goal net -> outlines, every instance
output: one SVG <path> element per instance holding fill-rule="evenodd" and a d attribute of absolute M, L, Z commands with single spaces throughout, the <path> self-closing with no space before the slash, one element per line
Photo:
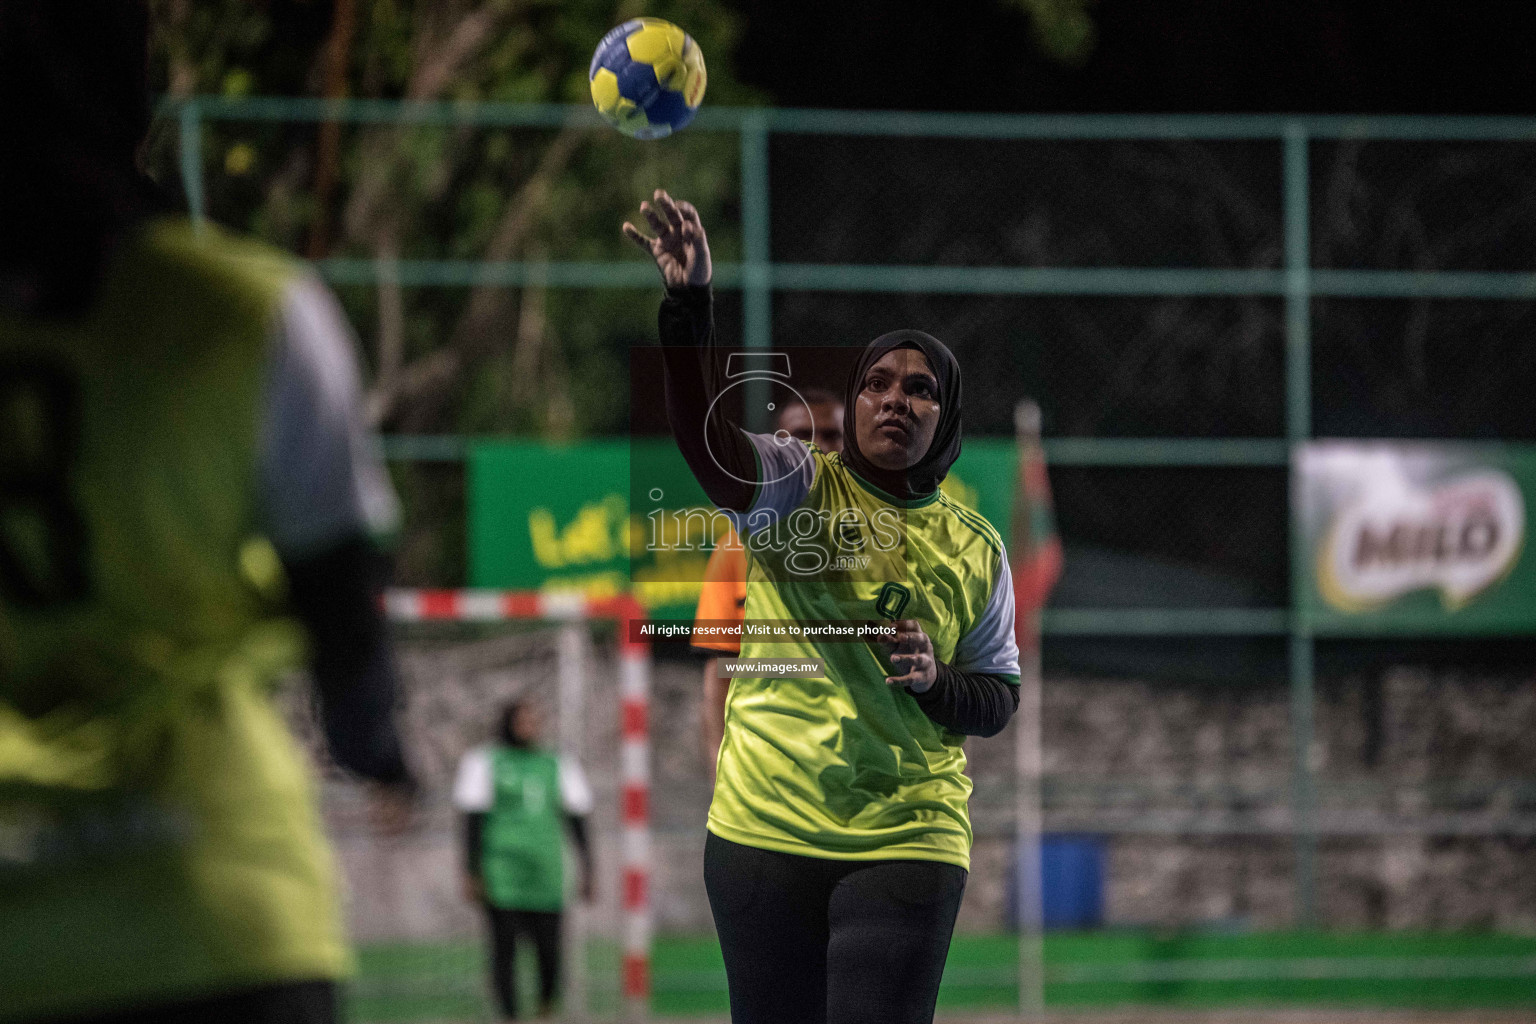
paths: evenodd
<path fill-rule="evenodd" d="M 348 1019 L 357 1022 L 474 1022 L 500 1019 L 491 994 L 486 914 L 464 894 L 464 824 L 450 802 L 456 769 L 464 753 L 491 740 L 502 709 L 512 699 L 531 705 L 542 725 L 541 747 L 580 763 L 593 791 L 594 807 L 586 825 L 594 863 L 595 898 L 581 900 L 574 854 L 567 843 L 567 897 L 562 934 L 564 970 L 561 1018 L 568 1021 L 631 1020 L 644 1016 L 649 984 L 648 647 L 630 640 L 628 623 L 640 615 L 629 599 L 590 601 L 574 596 L 478 591 L 397 591 L 386 602 L 401 673 L 399 719 L 407 751 L 424 791 L 416 819 L 401 835 L 384 836 L 370 816 L 365 789 L 332 771 L 323 772 L 323 814 L 344 881 L 348 927 L 359 954 L 359 973 L 348 989 Z M 538 991 L 531 942 L 518 942 L 517 991 L 523 1014 L 532 1017 Z M 307 709 L 295 708 L 296 726 L 324 766 L 323 747 Z"/>

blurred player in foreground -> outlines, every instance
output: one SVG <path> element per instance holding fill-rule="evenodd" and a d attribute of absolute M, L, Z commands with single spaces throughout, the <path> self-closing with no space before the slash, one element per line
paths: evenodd
<path fill-rule="evenodd" d="M 734 622 L 739 626 L 743 620 L 746 597 L 747 564 L 744 549 L 733 529 L 716 546 L 707 565 L 696 613 L 696 622 Z M 809 444 L 813 442 L 829 453 L 842 451 L 843 401 L 831 392 L 820 388 L 806 388 L 803 392 L 804 404 L 789 404 L 779 411 L 774 430 Z M 720 656 L 709 657 L 704 667 L 701 712 L 701 738 L 712 783 L 723 735 L 726 698 L 731 680 L 720 673 Z M 701 650 L 734 656 L 740 653 L 740 640 L 701 638 L 692 645 Z"/>
<path fill-rule="evenodd" d="M 502 710 L 494 743 L 469 750 L 460 761 L 453 791 L 454 806 L 465 814 L 465 896 L 486 908 L 491 932 L 491 975 L 501 1012 L 509 1021 L 517 1016 L 515 953 L 518 933 L 528 935 L 534 944 L 539 965 L 541 1017 L 553 1015 L 561 977 L 561 937 L 565 890 L 563 826 L 569 828 L 580 859 L 582 899 L 591 900 L 594 892 L 592 862 L 585 821 L 594 806 L 591 788 L 579 763 L 538 749 L 539 719 L 532 706 L 516 700 Z"/>
<path fill-rule="evenodd" d="M 273 683 L 303 652 L 294 613 L 306 628 L 321 719 L 335 762 L 375 782 L 384 801 L 397 807 L 414 790 L 391 716 L 396 685 L 378 600 L 388 567 L 373 539 L 394 529 L 397 503 L 363 428 L 352 336 L 331 294 L 288 257 L 164 212 L 135 164 L 148 121 L 147 18 L 142 4 L 0 0 L 0 57 L 5 147 L 0 156 L 0 557 L 0 1020 L 325 1024 L 335 1018 L 335 980 L 349 970 L 331 857 L 321 831 L 310 774 L 273 701 Z"/>
<path fill-rule="evenodd" d="M 705 492 L 742 532 L 750 556 L 745 617 L 815 624 L 831 621 L 894 621 L 896 641 L 799 639 L 743 642 L 744 658 L 818 660 L 821 674 L 734 677 L 706 838 L 704 877 L 726 967 L 733 1024 L 930 1024 L 970 860 L 971 839 L 963 737 L 999 733 L 1019 704 L 1019 676 L 1012 584 L 1001 539 L 982 517 L 938 492 L 961 449 L 961 368 L 942 342 L 912 329 L 880 336 L 863 349 L 845 390 L 844 451 L 835 455 L 742 430 L 715 411 L 720 380 L 713 324 L 709 246 L 696 210 L 659 192 L 640 208 L 655 238 L 626 223 L 623 232 L 654 258 L 666 286 L 660 320 L 668 415 L 677 444 Z"/>

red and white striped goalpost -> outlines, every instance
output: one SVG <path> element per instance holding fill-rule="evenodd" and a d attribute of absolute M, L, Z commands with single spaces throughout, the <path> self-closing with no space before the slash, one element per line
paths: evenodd
<path fill-rule="evenodd" d="M 399 622 L 445 621 L 488 622 L 522 620 L 574 623 L 592 620 L 614 621 L 618 627 L 620 755 L 621 887 L 622 911 L 622 993 L 628 1020 L 644 1019 L 648 1012 L 650 985 L 650 953 L 652 930 L 650 899 L 649 701 L 651 666 L 650 645 L 639 634 L 638 624 L 646 619 L 643 607 L 628 594 L 605 598 L 589 598 L 577 593 L 540 593 L 475 589 L 391 589 L 385 596 L 387 618 Z"/>

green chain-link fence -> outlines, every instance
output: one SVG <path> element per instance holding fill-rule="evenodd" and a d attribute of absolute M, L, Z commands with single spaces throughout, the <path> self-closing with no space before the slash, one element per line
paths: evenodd
<path fill-rule="evenodd" d="M 685 134 L 649 148 L 616 137 L 584 107 L 201 98 L 169 103 L 156 159 L 177 168 L 192 212 L 250 229 L 300 252 L 321 224 L 331 240 L 314 265 L 338 289 L 367 343 L 386 442 L 412 515 L 403 562 L 410 583 L 463 583 L 463 456 L 476 435 L 619 434 L 626 424 L 625 350 L 654 339 L 655 272 L 618 237 L 617 225 L 656 184 L 696 199 L 712 232 L 721 337 L 748 347 L 857 344 L 893 326 L 920 325 L 950 342 L 967 371 L 967 431 L 1006 436 L 1020 396 L 1039 401 L 1068 571 L 1046 615 L 1047 827 L 1115 836 L 1110 868 L 1148 879 L 1141 892 L 1111 891 L 1111 916 L 1169 924 L 1236 919 L 1269 926 L 1536 928 L 1536 898 L 1525 881 L 1536 836 L 1536 783 L 1529 777 L 1532 660 L 1519 643 L 1318 641 L 1291 598 L 1301 552 L 1288 515 L 1290 450 L 1316 436 L 1532 440 L 1528 396 L 1536 385 L 1536 202 L 1527 186 L 1536 160 L 1536 120 L 1486 118 L 986 116 L 706 108 Z M 342 125 L 341 185 L 329 210 L 306 192 L 317 124 Z M 1502 907 L 1474 880 L 1448 881 L 1458 871 L 1516 885 Z M 1441 883 L 1446 907 L 1417 891 Z"/>

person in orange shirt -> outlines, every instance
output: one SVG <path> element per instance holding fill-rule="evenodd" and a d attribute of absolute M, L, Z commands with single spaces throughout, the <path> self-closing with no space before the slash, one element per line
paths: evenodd
<path fill-rule="evenodd" d="M 696 613 L 696 622 L 741 622 L 744 611 L 747 569 L 744 548 L 733 531 L 717 545 L 707 565 Z M 780 411 L 775 428 L 805 442 L 813 442 L 827 452 L 841 452 L 843 440 L 843 400 L 831 391 L 819 388 L 803 389 L 804 405 L 793 402 Z M 723 736 L 726 697 L 730 679 L 720 674 L 720 655 L 732 656 L 740 654 L 740 640 L 707 638 L 694 641 L 694 648 L 713 654 L 705 664 L 701 722 L 703 748 L 712 781 Z"/>

